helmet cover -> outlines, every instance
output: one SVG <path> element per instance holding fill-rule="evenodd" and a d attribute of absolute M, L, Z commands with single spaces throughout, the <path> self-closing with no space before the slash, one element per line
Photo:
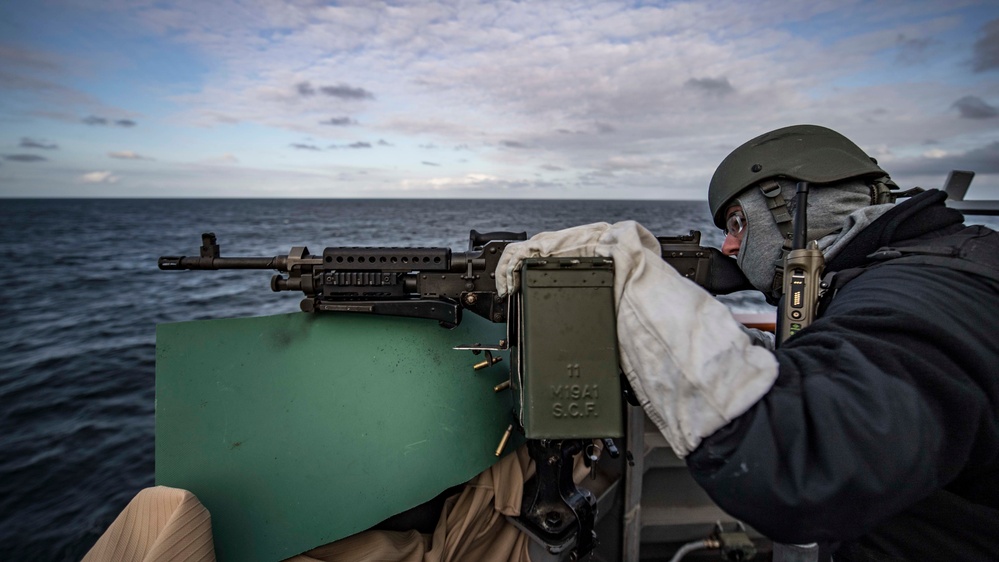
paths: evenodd
<path fill-rule="evenodd" d="M 819 184 L 833 183 L 852 178 L 882 177 L 889 175 L 854 143 L 836 131 L 816 125 L 794 125 L 763 134 L 738 147 L 723 160 L 716 170 L 709 184 L 708 201 L 715 225 L 723 229 L 726 209 L 741 192 L 765 179 L 782 178 Z"/>

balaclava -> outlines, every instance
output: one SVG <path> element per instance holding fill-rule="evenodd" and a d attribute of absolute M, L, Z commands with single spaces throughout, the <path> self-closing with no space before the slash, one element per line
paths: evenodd
<path fill-rule="evenodd" d="M 807 222 L 808 226 L 807 241 L 817 240 L 827 260 L 868 224 L 893 206 L 889 204 L 872 205 L 871 187 L 864 181 L 855 179 L 832 185 L 813 185 L 808 194 Z M 777 266 L 782 266 L 782 237 L 777 225 L 767 205 L 766 198 L 757 186 L 744 190 L 734 203 L 740 204 L 747 219 L 747 226 L 738 255 L 738 264 L 752 284 L 767 296 L 768 301 L 775 302 L 778 296 L 773 293 L 773 283 Z M 777 178 L 783 198 L 787 203 L 789 213 L 794 216 L 797 200 L 795 196 L 796 180 Z"/>

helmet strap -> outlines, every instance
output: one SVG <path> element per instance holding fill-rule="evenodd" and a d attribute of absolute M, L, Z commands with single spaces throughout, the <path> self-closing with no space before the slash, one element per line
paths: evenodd
<path fill-rule="evenodd" d="M 774 262 L 775 274 L 771 291 L 773 297 L 778 297 L 783 291 L 783 275 L 785 257 L 791 251 L 793 234 L 792 227 L 792 218 L 786 202 L 781 193 L 781 186 L 773 179 L 763 180 L 757 185 L 765 197 L 766 203 L 782 237 L 782 244 L 781 253 Z"/>
<path fill-rule="evenodd" d="M 900 195 L 899 188 L 888 176 L 875 179 L 870 185 L 871 195 L 871 206 L 876 205 L 889 203 L 893 204 Z"/>

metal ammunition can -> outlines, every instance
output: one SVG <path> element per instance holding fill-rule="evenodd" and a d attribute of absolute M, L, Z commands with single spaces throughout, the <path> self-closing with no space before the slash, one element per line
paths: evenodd
<path fill-rule="evenodd" d="M 520 420 L 528 439 L 553 439 L 623 437 L 622 399 L 613 292 L 613 261 L 607 258 L 539 258 L 526 260 L 521 273 L 521 286 L 518 320 L 520 344 L 514 355 L 514 382 Z"/>

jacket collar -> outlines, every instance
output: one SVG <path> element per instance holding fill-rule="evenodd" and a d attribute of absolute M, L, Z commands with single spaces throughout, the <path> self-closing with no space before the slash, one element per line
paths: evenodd
<path fill-rule="evenodd" d="M 900 241 L 924 237 L 942 229 L 962 224 L 964 220 L 963 213 L 945 206 L 946 193 L 932 188 L 897 205 L 872 223 L 862 231 L 826 264 L 826 269 L 834 271 L 861 266 L 869 261 L 868 256 L 880 247 Z"/>

